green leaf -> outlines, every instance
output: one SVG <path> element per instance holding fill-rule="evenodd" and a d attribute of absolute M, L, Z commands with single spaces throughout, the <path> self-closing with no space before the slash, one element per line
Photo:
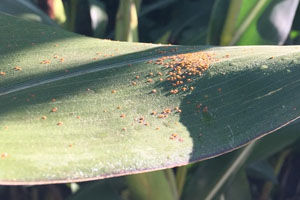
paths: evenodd
<path fill-rule="evenodd" d="M 254 199 L 251 197 L 251 193 L 249 184 L 247 176 L 245 170 L 241 169 L 236 176 L 232 183 L 224 193 L 225 199 L 236 200 L 241 200 L 241 199 L 245 200 L 249 200 Z"/>
<path fill-rule="evenodd" d="M 93 31 L 92 28 L 93 28 L 91 20 L 90 9 L 90 2 L 85 0 L 67 0 L 69 1 L 64 1 L 64 5 L 65 13 L 67 16 L 67 20 L 64 26 L 64 27 L 73 32 L 79 33 L 80 34 L 84 34 L 90 36 L 92 36 Z"/>
<path fill-rule="evenodd" d="M 64 26 L 66 25 L 66 22 L 67 18 L 63 2 L 62 0 L 54 0 L 53 3 L 53 11 L 54 19 L 59 25 Z"/>
<path fill-rule="evenodd" d="M 240 0 L 231 0 L 227 4 L 223 1 L 217 1 L 211 18 L 209 39 L 208 40 L 211 44 L 215 44 L 219 37 L 220 39 L 220 44 L 223 45 L 235 45 L 233 44 L 242 45 L 265 44 L 283 44 L 287 38 L 289 34 L 299 2 L 299 0 L 256 0 L 252 1 Z M 213 31 L 221 29 L 222 27 L 222 33 Z M 225 24 L 220 22 L 225 18 Z"/>
<path fill-rule="evenodd" d="M 84 37 L 55 28 L 25 21 L 5 15 L 0 15 L 0 35 L 2 45 L 0 51 L 0 128 L 0 184 L 40 184 L 91 180 L 174 167 L 220 155 L 238 148 L 255 139 L 263 136 L 295 120 L 299 115 L 300 82 L 299 47 L 295 46 L 215 47 L 201 47 L 167 46 L 149 44 L 117 42 Z M 155 63 L 157 59 L 166 55 L 177 55 L 186 58 L 184 68 L 190 61 L 202 59 L 207 63 L 210 55 L 212 64 L 201 76 L 191 75 L 190 80 L 183 83 L 188 90 L 183 91 L 180 86 L 173 87 L 168 80 L 170 68 Z M 166 114 L 161 114 L 168 117 L 159 118 L 159 115 L 164 109 Z M 175 89 L 181 90 L 174 94 L 169 92 Z M 151 115 L 151 111 L 157 111 L 157 115 Z M 147 62 L 154 59 L 153 63 Z M 183 52 L 195 52 L 188 54 Z"/>
<path fill-rule="evenodd" d="M 111 179 L 107 179 L 105 180 L 98 181 L 94 182 L 91 182 L 82 186 L 79 190 L 79 191 L 67 198 L 69 199 L 66 200 L 92 200 L 96 198 L 98 198 L 102 200 L 109 200 L 113 199 L 116 200 L 120 200 L 122 199 L 118 193 L 117 189 L 121 189 L 115 187 L 119 185 L 123 185 L 123 184 L 119 179 L 117 183 L 113 183 L 117 181 Z"/>
<path fill-rule="evenodd" d="M 292 144 L 299 140 L 300 134 L 299 135 L 300 125 L 300 120 L 296 120 L 296 121 L 288 126 L 282 128 L 277 131 L 273 134 L 268 135 L 258 141 L 256 146 L 255 148 L 249 157 L 248 161 L 247 159 L 247 164 L 250 164 L 254 162 L 263 160 L 277 153 Z"/>
<path fill-rule="evenodd" d="M 213 45 L 219 45 L 220 43 L 220 38 L 224 25 L 226 18 L 226 13 L 227 15 L 230 0 L 216 0 L 214 4 L 209 22 L 207 38 L 207 43 Z"/>
<path fill-rule="evenodd" d="M 168 27 L 172 30 L 171 37 L 170 35 L 169 41 L 177 44 L 194 45 L 205 44 L 205 41 L 207 33 L 207 28 L 209 20 L 211 10 L 213 6 L 213 1 L 209 0 L 205 0 L 201 1 L 184 1 L 186 2 L 179 1 L 170 9 L 171 21 Z"/>
<path fill-rule="evenodd" d="M 141 0 L 122 0 L 124 1 L 120 1 L 118 10 L 116 18 L 115 39 L 118 40 L 122 41 L 137 42 L 138 40 L 138 12 L 140 1 Z"/>
<path fill-rule="evenodd" d="M 89 0 L 90 8 L 91 23 L 93 32 L 93 36 L 96 37 L 102 38 L 104 37 L 108 21 L 108 16 L 105 10 L 105 5 L 102 3 L 96 0 Z"/>
<path fill-rule="evenodd" d="M 237 158 L 243 152 L 239 150 L 220 156 L 220 157 L 202 162 L 195 166 L 194 170 L 190 172 L 192 174 L 185 187 L 184 196 L 187 199 L 194 199 L 203 198 L 215 188 L 215 186 L 229 169 L 233 163 L 237 162 Z M 250 166 L 259 162 L 265 162 L 263 160 L 277 153 L 293 143 L 295 143 L 300 136 L 299 133 L 299 128 L 300 124 L 298 119 L 296 122 L 279 130 L 272 134 L 270 134 L 257 141 L 251 153 L 247 157 L 243 156 L 244 160 L 239 166 L 243 168 L 237 173 L 241 173 L 245 167 Z M 232 170 L 229 178 L 228 176 L 226 183 L 224 180 L 219 192 L 224 191 L 228 187 L 230 191 L 231 185 L 233 180 L 242 178 L 234 174 L 238 171 Z M 267 170 L 265 166 L 254 166 L 260 170 L 260 178 L 265 178 L 276 182 L 276 178 L 272 172 Z M 256 169 L 256 174 L 252 174 L 253 170 L 249 170 L 248 172 L 250 176 L 255 175 L 259 175 Z"/>
<path fill-rule="evenodd" d="M 142 17 L 148 14 L 149 13 L 150 13 L 159 9 L 160 9 L 164 8 L 177 1 L 178 0 L 161 0 L 156 2 L 149 4 L 151 5 L 145 5 L 141 11 L 140 10 L 139 15 L 138 17 Z"/>
<path fill-rule="evenodd" d="M 247 167 L 247 171 L 250 177 L 267 181 L 271 181 L 273 183 L 278 184 L 278 181 L 276 175 L 275 175 L 273 167 L 269 163 L 268 161 L 258 161 L 256 162 L 251 164 Z"/>
<path fill-rule="evenodd" d="M 56 25 L 56 23 L 52 20 L 41 10 L 37 7 L 29 0 L 1 0 L 0 3 L 0 12 L 2 12 L 19 17 L 30 20 L 35 21 L 42 22 L 49 25 Z"/>
<path fill-rule="evenodd" d="M 184 199 L 192 200 L 195 199 L 211 199 L 223 193 L 221 191 L 226 190 L 226 185 L 234 180 L 235 176 L 239 171 L 244 170 L 240 168 L 242 168 L 249 155 L 253 151 L 253 147 L 255 147 L 255 143 L 252 143 L 244 148 L 237 151 L 232 152 L 214 159 L 208 160 L 203 162 L 199 164 L 189 181 L 188 180 L 183 195 Z"/>
<path fill-rule="evenodd" d="M 176 192 L 175 195 L 172 186 L 171 188 L 167 177 L 168 175 L 169 170 L 162 171 L 161 169 L 161 171 L 139 174 L 128 176 L 126 177 L 131 194 L 131 198 L 129 199 L 146 200 L 150 200 L 154 199 L 161 200 L 174 200 L 178 199 Z"/>

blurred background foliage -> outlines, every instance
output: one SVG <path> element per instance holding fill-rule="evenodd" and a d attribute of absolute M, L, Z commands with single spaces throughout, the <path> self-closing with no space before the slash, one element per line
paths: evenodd
<path fill-rule="evenodd" d="M 54 26 L 59 26 L 66 30 L 97 38 L 137 42 L 145 42 L 182 45 L 294 45 L 300 44 L 300 21 L 299 0 L 154 0 L 0 0 L 0 12 Z M 300 199 L 300 161 L 299 157 L 300 151 L 300 123 L 296 122 L 240 149 L 216 158 L 182 167 L 160 171 L 83 183 L 77 183 L 37 186 L 0 186 L 0 199 L 30 199 L 34 200 L 41 199 L 49 200 L 114 199 L 124 200 L 133 199 L 184 199 L 188 200 L 197 199 L 257 199 L 261 200 L 274 199 L 288 199 L 293 200 Z"/>

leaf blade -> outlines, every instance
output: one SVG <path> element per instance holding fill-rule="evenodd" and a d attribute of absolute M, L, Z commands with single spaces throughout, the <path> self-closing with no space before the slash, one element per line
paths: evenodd
<path fill-rule="evenodd" d="M 3 26 L 7 26 L 8 22 L 16 27 L 0 32 L 5 39 L 6 48 L 0 49 L 1 55 L 0 71 L 5 71 L 6 75 L 0 77 L 0 89 L 3 93 L 0 97 L 0 152 L 2 156 L 0 164 L 0 184 L 41 184 L 91 180 L 174 167 L 217 156 L 246 144 L 250 141 L 272 131 L 281 125 L 288 123 L 299 116 L 298 111 L 292 109 L 299 107 L 298 77 L 299 69 L 297 62 L 299 47 L 233 47 L 227 48 L 162 46 L 147 44 L 135 44 L 91 39 L 64 32 L 60 30 L 27 22 L 1 15 Z M 149 59 L 156 61 L 158 57 L 169 55 L 194 56 L 200 54 L 183 54 L 183 52 L 200 52 L 208 53 L 219 59 L 201 76 L 192 76 L 192 83 L 186 83 L 189 88 L 194 86 L 196 90 L 170 95 L 172 87 L 166 79 L 170 71 L 163 66 L 144 62 Z M 11 34 L 21 23 L 23 27 L 36 27 L 36 37 L 24 41 L 22 36 Z M 151 111 L 162 112 L 165 108 L 173 109 L 178 106 L 183 112 L 174 112 L 164 119 L 151 115 Z M 208 112 L 203 114 L 195 109 L 199 102 L 208 107 Z M 20 90 L 5 94 L 11 88 L 21 86 L 30 85 Z M 34 81 L 41 81 L 46 79 L 54 80 L 43 84 L 33 85 Z M 175 133 L 183 140 L 173 140 L 169 138 Z M 22 71 L 13 69 L 16 65 L 21 67 Z M 17 46 L 13 45 L 15 41 L 20 41 Z M 246 132 L 241 131 L 240 126 L 245 128 Z M 292 58 L 296 62 L 288 64 Z M 62 77 L 58 81 L 52 77 Z M 271 55 L 276 58 L 268 60 Z M 159 77 L 164 79 L 161 83 Z M 263 88 L 260 83 L 265 83 Z"/>

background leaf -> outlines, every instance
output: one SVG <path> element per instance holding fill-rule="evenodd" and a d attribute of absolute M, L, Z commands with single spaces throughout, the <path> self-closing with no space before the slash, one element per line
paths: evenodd
<path fill-rule="evenodd" d="M 220 36 L 220 45 L 242 45 L 265 44 L 283 44 L 287 38 L 289 34 L 299 2 L 298 0 L 258 0 L 252 1 L 232 0 L 227 3 L 229 9 L 223 8 L 225 3 L 223 0 L 222 3 L 216 2 L 215 8 L 211 18 L 210 29 L 215 30 L 222 28 L 223 32 Z M 216 44 L 218 35 L 214 32 L 210 30 L 209 42 L 214 42 L 211 44 Z M 226 19 L 224 27 L 220 22 L 222 22 L 215 17 L 218 16 Z M 225 14 L 225 9 L 228 12 Z M 224 12 L 219 12 L 220 10 Z"/>
<path fill-rule="evenodd" d="M 104 4 L 95 0 L 89 0 L 90 6 L 91 26 L 92 24 L 93 36 L 96 37 L 102 38 L 104 37 L 108 21 L 108 16 L 106 12 Z"/>
<path fill-rule="evenodd" d="M 128 183 L 129 189 L 131 191 L 131 195 L 130 199 L 145 200 L 150 200 L 154 199 L 161 200 L 174 200 L 178 199 L 176 194 L 171 188 L 169 183 L 166 178 L 167 174 L 166 175 L 167 171 L 158 171 L 156 172 L 146 173 L 128 176 L 126 179 Z"/>
<path fill-rule="evenodd" d="M 0 5 L 0 12 L 2 12 L 16 16 L 21 17 L 25 19 L 41 22 L 51 25 L 55 25 L 55 22 L 52 20 L 43 12 L 38 8 L 29 0 L 1 0 Z"/>
<path fill-rule="evenodd" d="M 115 39 L 120 41 L 137 42 L 138 40 L 138 13 L 140 2 L 140 0 L 123 0 L 125 1 L 120 1 L 118 10 L 116 18 Z"/>

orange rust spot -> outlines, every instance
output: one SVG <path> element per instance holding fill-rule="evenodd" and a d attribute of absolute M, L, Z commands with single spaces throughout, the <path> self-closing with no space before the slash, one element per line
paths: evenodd
<path fill-rule="evenodd" d="M 15 66 L 14 69 L 16 71 L 22 71 L 22 68 L 19 66 Z"/>
<path fill-rule="evenodd" d="M 156 115 L 158 113 L 156 111 L 152 111 L 151 114 L 152 115 Z"/>
<path fill-rule="evenodd" d="M 112 90 L 111 93 L 113 93 L 113 94 L 117 92 L 116 90 Z"/>
<path fill-rule="evenodd" d="M 134 86 L 138 84 L 134 81 L 131 82 L 131 84 Z"/>
<path fill-rule="evenodd" d="M 163 81 L 163 78 L 158 79 L 161 81 Z"/>
<path fill-rule="evenodd" d="M 151 72 L 150 71 L 149 76 L 153 76 L 155 75 Z"/>
<path fill-rule="evenodd" d="M 59 59 L 61 63 L 64 62 L 64 58 L 61 58 Z"/>
<path fill-rule="evenodd" d="M 267 59 L 274 59 L 274 56 L 272 56 Z"/>
<path fill-rule="evenodd" d="M 160 127 L 156 127 L 156 130 L 160 130 Z"/>
<path fill-rule="evenodd" d="M 183 86 L 182 91 L 186 91 L 187 89 L 188 88 L 184 87 Z"/>
<path fill-rule="evenodd" d="M 157 93 L 157 91 L 158 90 L 154 89 L 150 92 L 153 93 Z"/>
<path fill-rule="evenodd" d="M 63 122 L 59 122 L 58 121 L 57 126 L 62 126 L 63 124 Z"/>
<path fill-rule="evenodd" d="M 174 89 L 176 90 L 171 90 L 170 93 L 173 94 L 177 94 L 178 93 L 178 89 Z"/>
<path fill-rule="evenodd" d="M 42 116 L 41 119 L 46 120 L 48 118 L 46 116 Z"/>
<path fill-rule="evenodd" d="M 181 138 L 178 139 L 179 142 L 183 142 L 184 140 Z"/>
<path fill-rule="evenodd" d="M 181 113 L 182 112 L 180 108 L 179 107 L 175 107 L 175 109 L 174 110 L 179 113 Z"/>
<path fill-rule="evenodd" d="M 76 116 L 77 120 L 78 119 L 82 118 L 80 116 Z"/>
<path fill-rule="evenodd" d="M 1 71 L 0 70 L 0 75 L 3 76 L 7 75 L 6 74 L 5 72 Z"/>
<path fill-rule="evenodd" d="M 68 147 L 71 147 L 69 148 L 73 147 L 73 144 L 69 144 Z"/>
<path fill-rule="evenodd" d="M 137 75 L 135 78 L 138 79 L 141 77 Z"/>
<path fill-rule="evenodd" d="M 193 92 L 194 88 L 195 87 L 190 87 L 190 91 L 191 89 Z"/>
<path fill-rule="evenodd" d="M 171 109 L 167 108 L 165 109 L 164 109 L 162 113 L 167 114 L 171 113 Z"/>
<path fill-rule="evenodd" d="M 127 129 L 125 126 L 123 129 L 122 127 L 122 131 L 126 131 Z"/>
<path fill-rule="evenodd" d="M 55 58 L 55 59 L 60 57 L 58 55 L 54 55 L 53 58 Z"/>
<path fill-rule="evenodd" d="M 56 107 L 55 107 L 51 109 L 51 112 L 57 112 L 58 108 Z"/>
<path fill-rule="evenodd" d="M 178 136 L 178 134 L 176 133 L 172 133 L 172 134 L 169 138 L 172 140 L 176 139 Z"/>
<path fill-rule="evenodd" d="M 161 72 L 157 72 L 157 75 L 162 76 L 163 74 Z"/>
<path fill-rule="evenodd" d="M 121 109 L 121 106 L 117 106 L 117 109 Z"/>
<path fill-rule="evenodd" d="M 147 78 L 147 82 L 151 83 L 152 81 L 153 83 L 153 80 L 149 78 L 148 80 Z"/>
<path fill-rule="evenodd" d="M 8 153 L 4 152 L 5 153 L 1 153 L 1 158 L 3 159 L 7 157 L 8 157 Z"/>
<path fill-rule="evenodd" d="M 149 122 L 144 123 L 145 126 L 149 126 L 150 125 Z"/>
<path fill-rule="evenodd" d="M 126 117 L 125 114 L 121 114 L 120 116 L 121 118 L 125 118 Z"/>
<path fill-rule="evenodd" d="M 49 60 L 44 60 L 39 63 L 41 64 L 50 64 L 52 62 Z"/>
<path fill-rule="evenodd" d="M 163 114 L 160 114 L 156 117 L 161 118 L 165 118 L 167 116 Z"/>

